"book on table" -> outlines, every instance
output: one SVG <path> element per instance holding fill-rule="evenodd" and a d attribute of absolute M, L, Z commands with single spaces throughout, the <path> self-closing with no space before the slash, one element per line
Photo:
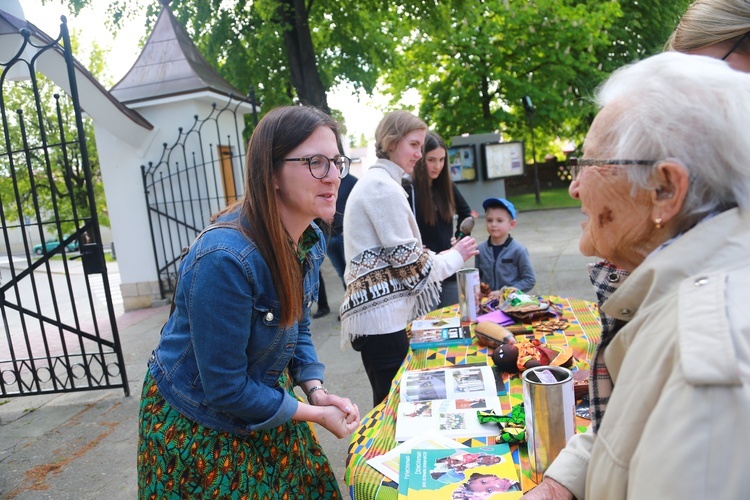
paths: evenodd
<path fill-rule="evenodd" d="M 426 370 L 406 370 L 402 376 L 400 386 L 400 402 L 397 409 L 395 439 L 400 442 L 432 430 L 450 438 L 465 438 L 495 436 L 500 433 L 498 425 L 494 423 L 480 424 L 476 412 L 494 410 L 499 416 L 502 412 L 493 371 L 489 365 L 480 366 L 460 367 Z"/>
<path fill-rule="evenodd" d="M 414 437 L 402 443 L 384 454 L 368 459 L 367 463 L 393 481 L 399 482 L 400 470 L 400 461 L 402 453 L 408 455 L 412 449 L 443 449 L 464 448 L 466 446 L 454 440 L 444 436 L 436 432 L 427 432 Z"/>
<path fill-rule="evenodd" d="M 425 317 L 412 321 L 409 340 L 411 349 L 425 349 L 430 347 L 454 345 L 470 345 L 472 341 L 470 326 L 463 326 L 461 325 L 459 316 L 444 316 L 446 317 L 434 318 Z"/>
<path fill-rule="evenodd" d="M 402 469 L 409 469 L 404 474 L 404 478 L 408 477 L 408 485 L 402 497 L 412 499 L 438 500 L 443 499 L 457 500 L 461 499 L 470 500 L 481 498 L 504 499 L 512 499 L 521 498 L 522 494 L 518 473 L 508 445 L 504 443 L 495 445 L 469 448 L 443 449 L 413 449 L 409 455 L 402 455 Z M 399 490 L 403 491 L 401 483 Z"/>
<path fill-rule="evenodd" d="M 408 498 L 408 489 L 411 471 L 411 452 L 400 454 L 400 469 L 398 485 L 398 500 L 404 500 Z"/>

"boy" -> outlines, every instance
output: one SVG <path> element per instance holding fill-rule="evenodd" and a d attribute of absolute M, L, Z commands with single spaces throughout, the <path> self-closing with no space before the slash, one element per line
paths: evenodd
<path fill-rule="evenodd" d="M 479 271 L 481 281 L 489 285 L 492 291 L 490 296 L 495 297 L 499 296 L 499 290 L 504 286 L 511 286 L 526 293 L 533 288 L 536 282 L 535 275 L 530 260 L 528 250 L 512 238 L 509 233 L 516 225 L 516 211 L 512 203 L 503 198 L 488 198 L 483 203 L 485 214 L 486 227 L 489 234 L 489 239 L 478 246 L 479 253 L 475 258 L 475 266 Z"/>

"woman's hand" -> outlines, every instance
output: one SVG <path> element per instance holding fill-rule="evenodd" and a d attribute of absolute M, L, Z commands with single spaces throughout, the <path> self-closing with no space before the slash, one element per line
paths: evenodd
<path fill-rule="evenodd" d="M 347 398 L 343 398 L 333 394 L 328 394 L 323 391 L 317 391 L 311 395 L 309 403 L 315 406 L 334 406 L 347 415 L 347 424 L 355 419 L 359 422 L 360 416 L 357 405 L 353 403 Z"/>
<path fill-rule="evenodd" d="M 359 426 L 360 418 L 358 407 L 347 398 L 343 398 L 333 394 L 329 394 L 323 391 L 317 391 L 310 396 L 309 403 L 320 410 L 315 421 L 340 439 L 350 435 Z"/>
<path fill-rule="evenodd" d="M 353 404 L 355 412 L 350 413 L 346 413 L 333 404 L 328 406 L 316 407 L 319 411 L 318 417 L 315 421 L 325 428 L 335 436 L 340 439 L 351 435 L 354 431 L 359 426 L 360 422 L 358 409 Z"/>
<path fill-rule="evenodd" d="M 478 254 L 478 247 L 475 239 L 470 236 L 466 236 L 457 241 L 453 248 L 458 251 L 461 255 L 464 261 L 467 261 L 469 258 Z"/>
<path fill-rule="evenodd" d="M 571 492 L 561 484 L 550 478 L 545 478 L 541 483 L 526 494 L 522 498 L 526 500 L 571 500 L 574 498 L 572 492 Z"/>

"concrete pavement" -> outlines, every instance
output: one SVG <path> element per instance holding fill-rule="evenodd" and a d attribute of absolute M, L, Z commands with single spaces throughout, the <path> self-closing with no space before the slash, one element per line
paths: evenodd
<path fill-rule="evenodd" d="M 122 389 L 4 399 L 0 399 L 0 498 L 19 499 L 97 499 L 104 496 L 111 500 L 136 498 L 135 462 L 137 443 L 137 419 L 140 390 L 148 356 L 158 340 L 159 332 L 168 314 L 168 306 L 129 312 L 118 315 L 118 325 L 125 356 L 131 396 L 125 398 Z M 537 277 L 534 293 L 581 297 L 593 301 L 595 297 L 585 270 L 586 263 L 592 260 L 578 254 L 578 240 L 581 232 L 580 225 L 584 218 L 577 208 L 519 213 L 513 236 L 529 249 Z M 341 302 L 343 290 L 330 262 L 326 260 L 323 270 L 330 305 L 334 310 L 329 315 L 313 321 L 313 331 L 319 357 L 326 365 L 326 385 L 331 392 L 349 397 L 357 404 L 363 414 L 371 409 L 371 392 L 359 355 L 351 349 L 342 352 L 339 347 L 340 332 L 335 310 Z M 339 440 L 320 427 L 318 435 L 329 458 L 346 498 L 348 494 L 343 482 L 347 440 Z M 487 238 L 484 220 L 479 219 L 473 235 L 480 241 Z"/>

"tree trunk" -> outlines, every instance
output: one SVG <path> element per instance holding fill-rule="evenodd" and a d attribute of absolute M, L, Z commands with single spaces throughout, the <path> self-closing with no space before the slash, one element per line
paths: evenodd
<path fill-rule="evenodd" d="M 278 12 L 280 16 L 286 50 L 292 83 L 301 103 L 317 107 L 327 113 L 331 113 L 327 100 L 326 90 L 322 83 L 318 69 L 308 21 L 309 17 L 304 0 L 279 0 Z"/>

